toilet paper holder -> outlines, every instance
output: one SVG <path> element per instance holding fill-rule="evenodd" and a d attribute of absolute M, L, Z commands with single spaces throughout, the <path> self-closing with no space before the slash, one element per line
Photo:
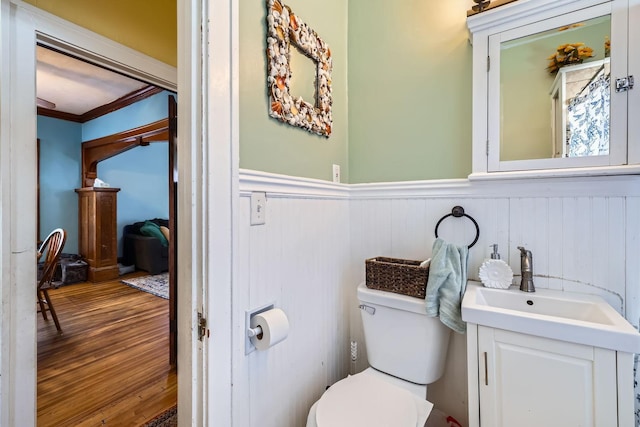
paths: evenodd
<path fill-rule="evenodd" d="M 272 303 L 250 310 L 245 311 L 245 328 L 246 332 L 245 337 L 245 355 L 250 354 L 257 349 L 251 341 L 252 337 L 260 335 L 262 331 L 261 327 L 251 328 L 251 318 L 256 315 L 267 311 L 275 308 L 275 303 Z"/>
<path fill-rule="evenodd" d="M 247 330 L 247 334 L 249 338 L 255 337 L 256 336 L 259 338 L 263 331 L 260 325 L 259 325 L 254 328 L 250 328 L 250 326 Z"/>

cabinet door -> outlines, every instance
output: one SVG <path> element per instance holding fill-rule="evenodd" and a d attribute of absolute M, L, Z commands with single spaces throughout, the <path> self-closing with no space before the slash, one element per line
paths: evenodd
<path fill-rule="evenodd" d="M 481 426 L 486 427 L 594 426 L 605 427 L 617 426 L 616 356 L 614 351 L 569 343 L 479 326 L 478 332 L 480 408 Z"/>
<path fill-rule="evenodd" d="M 101 192 L 95 194 L 96 199 L 95 204 L 96 216 L 95 214 L 94 232 L 96 240 L 96 267 L 107 267 L 117 265 L 117 192 Z"/>

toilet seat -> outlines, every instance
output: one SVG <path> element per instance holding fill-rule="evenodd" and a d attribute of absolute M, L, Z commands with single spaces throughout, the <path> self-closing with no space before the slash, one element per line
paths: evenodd
<path fill-rule="evenodd" d="M 373 376 L 364 374 L 358 374 L 344 379 L 336 383 L 328 389 L 317 403 L 315 420 L 318 427 L 355 427 L 359 426 L 374 427 L 413 427 L 423 425 L 433 405 L 429 402 L 418 398 L 408 391 Z"/>

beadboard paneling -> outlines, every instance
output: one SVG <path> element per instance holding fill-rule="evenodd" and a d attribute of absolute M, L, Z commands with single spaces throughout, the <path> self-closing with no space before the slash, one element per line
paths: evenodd
<path fill-rule="evenodd" d="M 508 249 L 508 257 L 504 254 L 515 274 L 519 276 L 520 264 L 520 255 L 516 247 L 522 245 L 533 252 L 534 282 L 537 287 L 599 294 L 620 312 L 624 314 L 625 274 L 625 199 L 621 197 L 568 197 L 564 198 L 515 198 L 510 200 L 509 208 L 510 218 L 510 243 Z"/>
<path fill-rule="evenodd" d="M 310 406 L 321 396 L 327 386 L 346 376 L 348 372 L 349 350 L 349 323 L 350 309 L 345 291 L 348 287 L 347 276 L 349 257 L 348 200 L 325 198 L 306 198 L 282 195 L 271 197 L 267 192 L 266 225 L 249 226 L 250 197 L 239 197 L 238 277 L 234 289 L 234 310 L 237 329 L 236 337 L 244 337 L 244 311 L 271 303 L 285 311 L 291 324 L 288 339 L 265 351 L 257 351 L 245 356 L 243 339 L 234 344 L 234 400 L 247 403 L 234 405 L 234 426 L 304 426 Z"/>
<path fill-rule="evenodd" d="M 633 269 L 627 272 L 626 253 L 639 247 L 640 229 L 634 215 L 639 209 L 637 198 L 610 197 L 520 198 L 484 198 L 430 199 L 427 193 L 424 199 L 388 199 L 352 200 L 350 213 L 352 254 L 353 262 L 352 273 L 355 280 L 364 281 L 364 259 L 376 256 L 389 256 L 419 260 L 429 258 L 435 237 L 434 226 L 440 218 L 450 212 L 453 205 L 462 205 L 467 213 L 476 219 L 480 228 L 480 237 L 476 245 L 470 250 L 468 275 L 470 279 L 478 280 L 478 268 L 490 252 L 490 244 L 498 243 L 502 258 L 510 264 L 515 274 L 514 282 L 519 282 L 520 258 L 519 246 L 524 246 L 533 252 L 535 283 L 537 287 L 576 291 L 600 295 L 621 313 L 625 313 L 624 300 L 627 292 L 626 275 L 634 273 Z M 438 231 L 440 237 L 457 244 L 469 244 L 476 234 L 473 225 L 468 219 L 449 217 L 442 222 Z M 627 208 L 627 200 L 633 200 L 635 204 Z"/>
<path fill-rule="evenodd" d="M 244 342 L 234 343 L 234 400 L 248 405 L 234 404 L 234 425 L 303 426 L 309 409 L 326 387 L 351 372 L 358 372 L 368 366 L 355 290 L 364 279 L 364 260 L 378 255 L 421 260 L 431 256 L 435 223 L 455 205 L 461 205 L 480 225 L 480 236 L 469 257 L 469 278 L 477 280 L 478 268 L 490 252 L 489 244 L 498 243 L 501 255 L 511 266 L 519 282 L 520 256 L 516 246 L 525 246 L 533 252 L 535 286 L 597 294 L 603 297 L 637 327 L 640 319 L 640 226 L 640 200 L 637 176 L 595 178 L 592 184 L 577 179 L 533 180 L 522 182 L 450 182 L 361 184 L 349 186 L 298 180 L 271 174 L 252 173 L 240 184 L 238 254 L 238 275 L 234 290 L 235 336 L 244 336 L 244 310 L 272 302 L 284 309 L 291 323 L 290 336 L 268 351 L 244 355 Z M 452 334 L 444 377 L 429 387 L 429 401 L 467 425 L 466 339 L 464 335 Z M 448 217 L 439 227 L 439 237 L 458 244 L 469 244 L 475 235 L 475 229 L 469 219 Z M 249 195 L 252 191 L 267 191 L 267 223 L 263 226 L 249 226 Z M 349 340 L 358 341 L 359 357 L 354 367 L 349 364 Z"/>
<path fill-rule="evenodd" d="M 514 283 L 519 283 L 520 267 L 520 253 L 516 246 L 524 246 L 533 252 L 534 280 L 537 287 L 589 293 L 600 295 L 637 327 L 640 314 L 640 263 L 636 261 L 640 256 L 640 201 L 638 197 L 622 197 L 613 187 L 619 184 L 611 181 L 613 196 L 579 196 L 530 197 L 496 196 L 502 183 L 484 184 L 480 187 L 464 185 L 465 194 L 454 198 L 446 198 L 436 190 L 436 197 L 428 188 L 420 198 L 417 190 L 407 196 L 402 188 L 396 196 L 386 184 L 383 194 L 370 198 L 352 194 L 350 206 L 350 220 L 352 265 L 351 269 L 352 283 L 364 281 L 364 259 L 376 256 L 387 256 L 419 260 L 429 258 L 435 237 L 434 228 L 438 220 L 456 205 L 461 205 L 480 225 L 480 238 L 469 254 L 468 278 L 478 280 L 478 268 L 490 252 L 489 244 L 498 243 L 502 258 L 509 263 L 515 274 Z M 466 342 L 464 336 L 452 334 L 445 373 L 442 379 L 429 387 L 429 399 L 442 410 L 452 415 L 466 425 L 468 419 L 466 392 Z M 440 226 L 439 236 L 457 244 L 469 244 L 476 231 L 468 219 L 448 217 Z M 351 317 L 352 337 L 363 347 L 362 324 L 356 309 Z M 362 351 L 355 371 L 366 368 L 366 352 Z M 601 183 L 598 193 L 606 193 L 607 182 Z M 375 193 L 370 185 L 363 194 Z M 531 194 L 535 190 L 529 182 Z"/>
<path fill-rule="evenodd" d="M 636 328 L 640 328 L 640 198 L 636 197 L 630 197 L 626 199 L 627 205 L 625 223 L 626 235 L 626 261 L 625 265 L 626 269 L 626 286 L 625 291 L 626 317 Z"/>

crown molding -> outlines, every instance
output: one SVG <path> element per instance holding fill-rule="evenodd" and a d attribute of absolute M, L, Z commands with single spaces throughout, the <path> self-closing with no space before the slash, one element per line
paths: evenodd
<path fill-rule="evenodd" d="M 572 11 L 611 2 L 607 0 L 518 0 L 472 15 L 467 17 L 467 25 L 470 32 L 473 33 L 485 31 L 498 32 L 502 30 L 501 26 L 506 25 L 513 25 L 514 21 L 519 21 L 517 25 L 521 25 L 530 20 L 541 20 L 549 17 L 561 15 Z"/>
<path fill-rule="evenodd" d="M 164 89 L 150 85 L 131 92 L 111 102 L 95 108 L 84 113 L 80 116 L 84 123 L 85 122 L 89 121 L 128 106 L 162 92 Z"/>
<path fill-rule="evenodd" d="M 37 113 L 40 115 L 73 122 L 84 123 L 120 109 L 157 94 L 165 89 L 149 85 L 131 92 L 111 102 L 95 108 L 80 115 L 56 110 L 49 109 L 42 107 L 37 107 Z"/>
<path fill-rule="evenodd" d="M 50 109 L 37 106 L 37 115 L 49 117 L 62 120 L 69 121 L 77 123 L 84 123 L 80 115 L 78 115 L 57 110 Z"/>

